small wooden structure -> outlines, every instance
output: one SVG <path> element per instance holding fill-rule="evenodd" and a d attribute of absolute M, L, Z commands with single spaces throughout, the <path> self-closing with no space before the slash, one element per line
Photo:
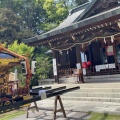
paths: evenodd
<path fill-rule="evenodd" d="M 83 71 L 83 75 L 89 76 L 92 75 L 97 75 L 116 74 L 120 73 L 120 1 L 118 0 L 92 0 L 92 2 L 89 2 L 70 11 L 69 15 L 66 20 L 62 23 L 56 28 L 48 32 L 38 36 L 37 36 L 22 41 L 29 45 L 36 46 L 42 45 L 49 46 L 51 49 L 53 54 L 53 58 L 55 58 L 56 62 L 57 70 L 57 74 L 55 75 L 55 79 L 58 84 L 59 82 L 59 78 L 60 76 L 64 76 L 68 73 L 70 77 L 73 73 L 73 69 L 75 69 L 77 64 L 80 64 L 80 67 L 77 69 L 82 69 Z M 90 63 L 89 66 L 86 66 L 87 62 Z M 85 57 L 86 55 L 86 61 L 85 59 L 84 55 Z M 81 82 L 83 81 L 82 79 Z"/>
<path fill-rule="evenodd" d="M 12 98 L 21 98 L 19 97 L 25 95 L 29 93 L 29 86 L 30 80 L 32 76 L 31 70 L 30 69 L 29 62 L 27 58 L 18 54 L 7 49 L 1 45 L 0 46 L 0 106 L 6 105 L 11 103 L 15 101 L 11 101 Z M 21 66 L 21 62 L 24 61 L 26 62 L 26 71 L 27 69 L 26 78 L 26 85 L 23 87 L 22 88 L 19 84 L 19 81 L 17 81 L 17 75 L 16 77 L 15 73 L 10 75 L 10 71 L 13 67 L 17 66 Z"/>

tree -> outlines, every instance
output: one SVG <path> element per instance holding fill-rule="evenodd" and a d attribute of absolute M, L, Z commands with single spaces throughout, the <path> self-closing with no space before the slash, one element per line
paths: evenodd
<path fill-rule="evenodd" d="M 14 43 L 10 45 L 8 45 L 8 49 L 12 51 L 17 53 L 18 54 L 25 56 L 29 59 L 29 62 L 32 58 L 33 54 L 34 55 L 33 51 L 34 53 L 34 47 L 30 47 L 28 46 L 23 43 L 18 44 L 18 41 L 14 41 Z M 26 77 L 24 76 L 23 76 L 21 68 L 21 66 L 15 66 L 17 67 L 13 67 L 11 71 L 12 71 L 13 73 L 16 68 L 18 72 L 18 77 L 22 84 L 25 85 L 25 81 Z"/>
<path fill-rule="evenodd" d="M 46 12 L 48 17 L 47 18 L 45 22 L 42 26 L 44 26 L 45 30 L 49 30 L 56 27 L 57 26 L 66 18 L 68 14 L 68 10 L 63 1 L 59 1 L 49 0 L 45 0 L 44 5 L 43 3 L 43 7 Z"/>
<path fill-rule="evenodd" d="M 22 21 L 21 16 L 19 16 L 12 11 L 11 9 L 5 8 L 0 8 L 0 42 L 4 42 L 5 41 L 9 43 L 7 44 L 13 43 L 15 39 L 21 40 L 22 39 L 28 38 L 33 36 L 33 33 L 29 30 L 25 29 L 21 29 L 21 25 Z"/>
<path fill-rule="evenodd" d="M 5 21 L 0 22 L 2 27 L 3 26 L 7 24 L 9 28 L 13 28 L 11 29 L 10 29 L 6 32 L 4 28 L 5 27 L 0 28 L 1 32 L 0 37 L 1 41 L 11 41 L 17 39 L 20 41 L 21 39 L 25 39 L 31 37 L 32 37 L 36 34 L 41 34 L 54 28 L 58 26 L 68 15 L 70 9 L 76 6 L 84 3 L 88 1 L 86 0 L 0 0 L 0 9 L 3 9 L 1 15 L 0 20 L 4 20 L 4 17 L 8 19 L 7 22 Z M 10 15 L 14 15 L 13 17 L 11 16 L 8 17 L 4 15 L 6 15 L 6 11 L 8 13 L 9 11 Z M 9 20 L 13 20 L 14 21 L 12 25 L 9 23 Z M 15 17 L 20 19 L 19 20 L 18 22 L 18 19 L 14 19 Z M 4 9 L 4 13 L 3 11 Z M 15 29 L 14 27 L 15 25 Z M 17 31 L 16 29 L 17 27 Z M 8 10 L 5 10 L 6 9 Z"/>
<path fill-rule="evenodd" d="M 45 54 L 46 51 L 48 51 L 48 48 L 42 46 L 40 47 L 35 47 L 35 51 L 34 49 L 35 54 L 33 58 L 32 59 L 37 61 L 36 66 L 36 73 L 32 79 L 31 82 L 32 80 L 32 85 L 38 85 L 38 80 L 45 79 L 46 78 L 50 78 L 53 72 L 52 67 L 52 56 Z"/>
<path fill-rule="evenodd" d="M 19 23 L 20 25 L 20 20 L 21 18 L 13 13 L 10 9 L 4 8 L 0 8 L 0 42 L 4 42 L 5 41 L 9 43 L 16 38 L 17 38 L 17 32 L 21 31 L 20 30 Z"/>
<path fill-rule="evenodd" d="M 27 56 L 29 59 L 30 61 L 31 59 L 34 54 L 33 51 L 34 53 L 34 47 L 32 47 L 28 46 L 23 43 L 20 43 L 19 45 L 18 41 L 14 41 L 14 43 L 10 45 L 8 45 L 8 49 L 21 55 Z"/>
<path fill-rule="evenodd" d="M 48 48 L 42 46 L 40 47 L 35 49 L 35 55 L 33 59 L 35 59 L 37 62 L 37 67 L 36 72 L 39 79 L 41 79 L 48 78 L 52 72 L 53 71 L 52 68 L 52 56 L 45 53 L 48 51 Z"/>
<path fill-rule="evenodd" d="M 19 32 L 18 38 L 15 39 L 23 39 L 34 36 L 34 34 L 38 33 L 39 31 L 39 34 L 42 32 L 41 27 L 40 27 L 43 22 L 45 19 L 46 15 L 45 11 L 42 6 L 43 2 L 43 0 L 41 3 L 41 0 L 0 0 L 0 8 L 7 8 L 13 12 L 13 13 L 21 18 L 21 21 L 19 25 L 20 29 L 20 34 Z M 21 35 L 21 38 L 20 37 Z"/>
<path fill-rule="evenodd" d="M 44 10 L 46 11 L 47 15 L 48 16 L 46 20 L 42 26 L 44 29 L 44 31 L 48 31 L 56 27 L 65 19 L 66 19 L 69 13 L 69 10 L 75 7 L 76 6 L 83 4 L 89 1 L 87 0 L 44 0 L 43 5 Z"/>
<path fill-rule="evenodd" d="M 52 64 L 50 62 L 49 57 L 37 57 L 36 60 L 37 61 L 37 65 L 36 74 L 37 74 L 39 79 L 43 79 L 48 78 L 51 72 L 52 68 Z"/>

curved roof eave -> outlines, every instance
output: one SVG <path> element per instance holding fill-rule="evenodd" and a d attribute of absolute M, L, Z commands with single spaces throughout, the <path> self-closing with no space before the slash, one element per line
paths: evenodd
<path fill-rule="evenodd" d="M 120 6 L 115 8 L 114 8 L 110 10 L 96 15 L 80 21 L 73 24 L 65 28 L 63 28 L 59 30 L 54 31 L 50 33 L 45 33 L 39 36 L 34 37 L 34 39 L 28 38 L 30 39 L 25 40 L 24 43 L 31 43 L 36 41 L 36 43 L 39 39 L 40 40 L 53 36 L 54 36 L 58 34 L 59 34 L 70 31 L 74 30 L 78 28 L 83 27 L 90 24 L 101 21 L 105 19 L 107 19 L 113 16 L 118 16 L 118 14 L 120 19 Z"/>
<path fill-rule="evenodd" d="M 93 0 L 92 2 L 88 2 L 80 6 L 75 8 L 70 11 L 71 15 L 71 16 L 77 14 L 77 16 L 75 17 L 73 17 L 72 21 L 70 17 L 70 19 L 71 22 L 68 22 L 69 20 L 66 20 L 69 19 L 68 17 L 67 19 L 57 27 L 52 30 L 49 31 L 40 35 L 38 35 L 34 37 L 26 39 L 23 39 L 22 42 L 28 43 L 24 41 L 28 41 L 31 42 L 36 41 L 42 39 L 44 39 L 53 35 L 56 35 L 59 33 L 62 33 L 59 31 L 64 31 L 64 29 L 65 29 L 71 25 L 76 22 L 78 22 L 78 20 L 79 20 L 87 13 L 98 0 Z M 79 13 L 76 13 L 76 9 L 78 12 Z M 81 11 L 78 11 L 79 10 Z M 53 33 L 54 31 L 54 34 Z"/>

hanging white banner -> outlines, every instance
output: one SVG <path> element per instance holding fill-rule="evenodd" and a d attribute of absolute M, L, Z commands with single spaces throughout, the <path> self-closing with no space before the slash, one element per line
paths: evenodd
<path fill-rule="evenodd" d="M 56 59 L 54 57 L 53 62 L 53 71 L 55 77 L 57 74 L 57 68 Z"/>

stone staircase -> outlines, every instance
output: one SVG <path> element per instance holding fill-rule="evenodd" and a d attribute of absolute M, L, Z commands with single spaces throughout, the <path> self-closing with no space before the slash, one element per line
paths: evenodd
<path fill-rule="evenodd" d="M 62 86 L 67 86 L 67 88 L 78 86 L 80 86 L 80 89 L 72 92 L 67 93 L 63 95 L 62 94 L 62 99 L 65 100 L 83 101 L 92 101 L 99 102 L 97 101 L 102 102 L 115 102 L 120 103 L 120 77 L 119 77 L 120 75 L 116 76 L 117 77 L 113 76 L 100 76 L 102 77 L 98 76 L 93 78 L 91 78 L 87 80 L 87 77 L 86 80 L 87 83 L 81 84 L 66 83 L 62 84 L 56 84 L 52 85 L 52 88 Z"/>
<path fill-rule="evenodd" d="M 93 76 L 88 76 L 86 77 L 85 75 L 84 79 L 86 83 L 100 83 L 98 82 L 103 83 L 107 83 L 114 82 L 112 83 L 119 82 L 120 82 L 120 74 L 115 74 L 113 75 L 107 75 Z M 60 78 L 60 83 L 75 83 L 76 79 L 76 77 L 71 77 L 73 76 L 69 77 L 64 77 Z"/>

